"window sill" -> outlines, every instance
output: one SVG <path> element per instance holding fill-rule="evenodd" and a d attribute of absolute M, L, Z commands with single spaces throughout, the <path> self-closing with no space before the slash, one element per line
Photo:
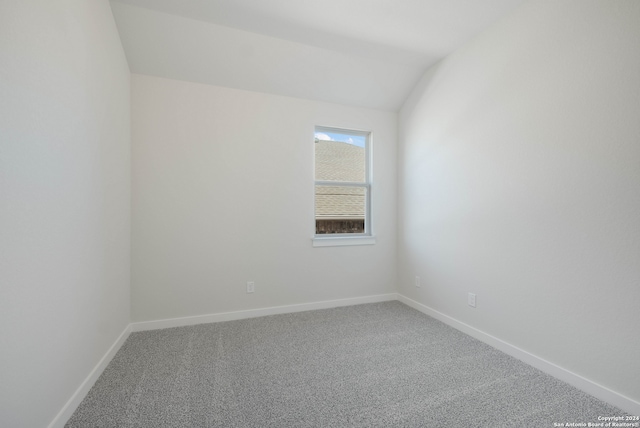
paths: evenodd
<path fill-rule="evenodd" d="M 345 246 L 372 245 L 376 244 L 376 236 L 330 236 L 325 237 L 325 236 L 320 237 L 316 236 L 312 240 L 313 247 Z"/>

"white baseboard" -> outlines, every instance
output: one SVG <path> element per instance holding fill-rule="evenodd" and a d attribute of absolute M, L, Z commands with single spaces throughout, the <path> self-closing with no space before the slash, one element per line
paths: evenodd
<path fill-rule="evenodd" d="M 185 326 L 207 323 L 227 321 L 272 315 L 338 307 L 397 300 L 397 293 L 390 293 L 388 294 L 376 295 L 325 301 L 272 307 L 238 311 L 177 318 L 131 323 L 132 332 L 152 330 Z"/>
<path fill-rule="evenodd" d="M 522 349 L 455 319 L 436 310 L 413 300 L 399 293 L 398 300 L 413 308 L 445 323 L 499 350 L 524 362 L 597 398 L 633 415 L 640 415 L 640 403 L 630 398 L 609 389 L 557 365 L 534 355 Z"/>
<path fill-rule="evenodd" d="M 131 324 L 129 324 L 120 335 L 75 392 L 48 426 L 48 428 L 63 428 L 74 412 L 88 393 L 91 388 L 128 337 L 131 331 Z"/>

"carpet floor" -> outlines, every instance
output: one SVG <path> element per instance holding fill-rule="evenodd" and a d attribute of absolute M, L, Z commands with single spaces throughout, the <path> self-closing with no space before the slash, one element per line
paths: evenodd
<path fill-rule="evenodd" d="M 625 413 L 401 303 L 395 301 L 151 331 L 132 333 L 67 423 L 66 428 L 84 427 L 421 427 L 553 427 L 555 423 L 598 423 L 598 416 L 619 416 Z"/>

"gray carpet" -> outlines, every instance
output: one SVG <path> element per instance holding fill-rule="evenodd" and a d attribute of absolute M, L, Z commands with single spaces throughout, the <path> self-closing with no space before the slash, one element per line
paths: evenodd
<path fill-rule="evenodd" d="M 132 333 L 65 427 L 488 427 L 554 427 L 553 423 L 596 422 L 598 417 L 626 414 L 399 302 L 379 303 L 137 333 Z"/>

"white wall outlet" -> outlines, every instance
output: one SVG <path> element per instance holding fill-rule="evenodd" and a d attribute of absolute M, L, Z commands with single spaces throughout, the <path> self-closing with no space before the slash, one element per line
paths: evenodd
<path fill-rule="evenodd" d="M 476 307 L 476 294 L 472 293 L 468 293 L 468 305 L 474 308 Z"/>
<path fill-rule="evenodd" d="M 420 278 L 419 276 L 415 276 L 415 286 L 418 288 L 422 287 L 421 286 L 420 282 Z"/>
<path fill-rule="evenodd" d="M 249 293 L 254 293 L 255 289 L 255 282 L 253 281 L 248 281 L 246 285 L 246 292 Z"/>

